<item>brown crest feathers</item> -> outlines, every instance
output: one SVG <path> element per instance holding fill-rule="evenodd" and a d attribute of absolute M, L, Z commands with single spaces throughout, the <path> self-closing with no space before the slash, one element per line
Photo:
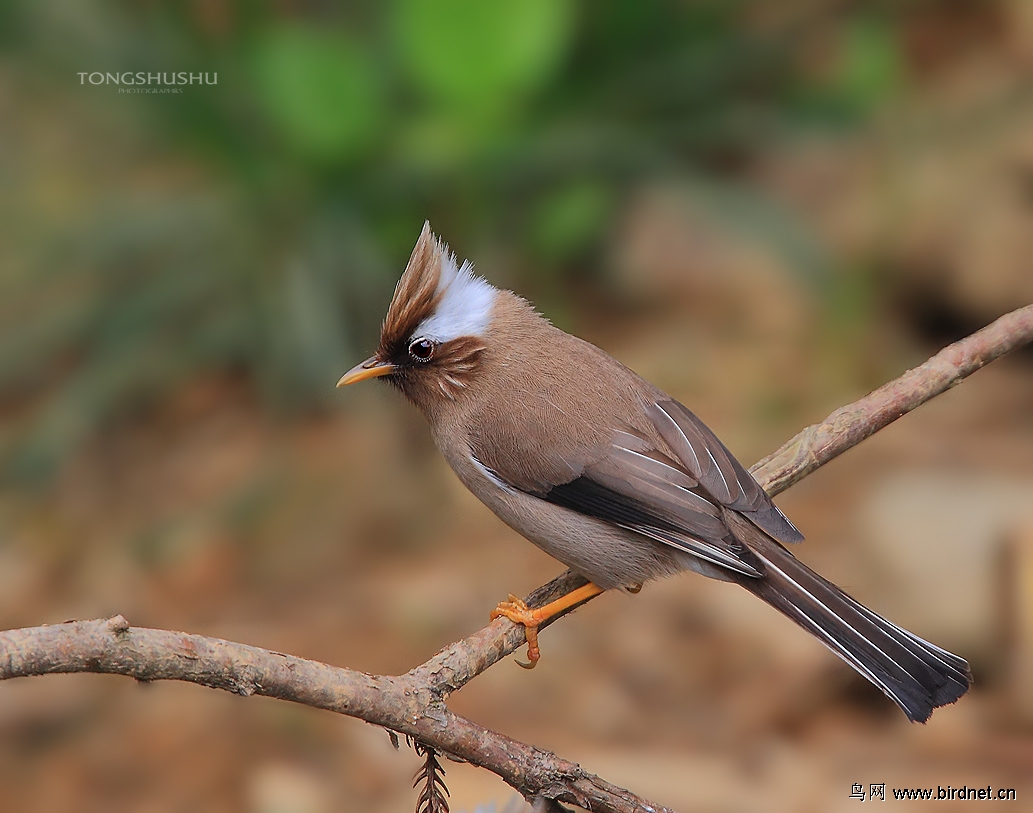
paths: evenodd
<path fill-rule="evenodd" d="M 378 355 L 383 358 L 391 358 L 410 337 L 420 323 L 432 314 L 440 297 L 438 289 L 445 249 L 441 242 L 431 231 L 430 224 L 426 221 L 404 272 L 396 286 L 392 300 L 382 326 Z"/>

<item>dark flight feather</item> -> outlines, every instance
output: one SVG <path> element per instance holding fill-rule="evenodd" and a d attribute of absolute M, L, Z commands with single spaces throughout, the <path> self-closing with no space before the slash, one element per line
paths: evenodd
<path fill-rule="evenodd" d="M 666 519 L 653 507 L 603 485 L 587 476 L 582 476 L 570 482 L 553 487 L 543 498 L 547 501 L 611 523 L 688 552 L 711 563 L 746 576 L 759 577 L 763 575 L 762 565 L 752 554 L 725 531 L 726 538 L 714 543 L 690 534 L 683 525 L 676 524 Z"/>

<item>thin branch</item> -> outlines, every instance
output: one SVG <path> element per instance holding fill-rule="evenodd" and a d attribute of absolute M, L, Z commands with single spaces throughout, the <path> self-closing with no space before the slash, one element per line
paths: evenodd
<path fill-rule="evenodd" d="M 774 497 L 815 470 L 927 401 L 962 382 L 968 376 L 1000 357 L 1033 341 L 1033 304 L 1004 315 L 981 330 L 948 346 L 922 364 L 853 403 L 836 410 L 821 423 L 807 427 L 779 449 L 756 464 L 751 471 L 768 493 Z"/>
<path fill-rule="evenodd" d="M 446 697 L 524 643 L 523 628 L 502 618 L 447 648 L 401 677 L 371 675 L 241 644 L 179 632 L 133 628 L 120 615 L 111 619 L 77 622 L 0 632 L 0 679 L 55 673 L 86 672 L 121 674 L 145 681 L 182 680 L 243 695 L 263 695 L 353 716 L 409 736 L 446 755 L 490 769 L 527 798 L 542 800 L 546 809 L 560 801 L 599 813 L 670 812 L 667 808 L 649 802 L 582 770 L 577 764 L 485 728 L 448 710 Z M 929 361 L 804 431 L 752 469 L 759 482 L 772 494 L 778 493 L 912 409 L 949 388 L 994 359 L 1033 340 L 1033 305 L 1004 316 L 988 327 L 944 349 Z M 568 571 L 528 596 L 530 606 L 539 606 L 585 582 L 582 578 Z"/>

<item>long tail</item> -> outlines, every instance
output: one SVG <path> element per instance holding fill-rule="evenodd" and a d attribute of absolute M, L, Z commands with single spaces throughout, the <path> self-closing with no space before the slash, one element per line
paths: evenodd
<path fill-rule="evenodd" d="M 968 690 L 971 679 L 969 665 L 965 660 L 925 641 L 888 621 L 865 607 L 799 561 L 780 544 L 761 533 L 750 534 L 749 547 L 764 562 L 765 574 L 763 578 L 736 577 L 737 582 L 816 636 L 835 653 L 878 687 L 901 708 L 911 721 L 925 723 L 935 708 L 955 702 Z"/>

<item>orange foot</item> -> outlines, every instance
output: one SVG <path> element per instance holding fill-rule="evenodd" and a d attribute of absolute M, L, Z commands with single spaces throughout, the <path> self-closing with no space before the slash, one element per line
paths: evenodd
<path fill-rule="evenodd" d="M 522 624 L 525 628 L 525 635 L 528 646 L 528 663 L 517 661 L 518 666 L 528 669 L 533 669 L 540 658 L 540 650 L 538 644 L 538 627 L 544 619 L 537 610 L 531 610 L 523 600 L 513 594 L 509 594 L 508 601 L 501 601 L 489 616 L 492 621 L 500 617 L 505 617 L 516 624 Z"/>
<path fill-rule="evenodd" d="M 522 668 L 531 669 L 535 667 L 541 656 L 538 644 L 538 629 L 542 622 L 604 591 L 592 582 L 580 587 L 540 608 L 532 609 L 521 599 L 511 593 L 506 601 L 500 602 L 490 615 L 491 621 L 504 616 L 514 623 L 525 626 L 525 635 L 528 646 L 528 663 L 516 661 Z"/>

